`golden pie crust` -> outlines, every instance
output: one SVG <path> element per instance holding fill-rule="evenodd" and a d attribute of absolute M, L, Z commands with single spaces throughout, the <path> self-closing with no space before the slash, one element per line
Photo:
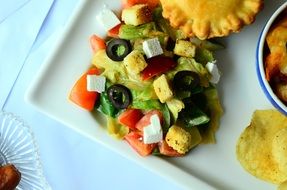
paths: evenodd
<path fill-rule="evenodd" d="M 171 26 L 178 28 L 182 30 L 189 36 L 195 36 L 201 39 L 206 39 L 216 37 L 226 36 L 233 32 L 239 32 L 244 25 L 251 24 L 255 19 L 256 14 L 262 9 L 263 5 L 263 0 L 160 0 L 162 5 L 163 11 L 163 17 L 170 21 Z"/>

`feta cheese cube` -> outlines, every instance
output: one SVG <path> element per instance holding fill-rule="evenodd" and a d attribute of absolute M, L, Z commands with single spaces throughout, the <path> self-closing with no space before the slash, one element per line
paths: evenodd
<path fill-rule="evenodd" d="M 163 49 L 162 49 L 159 41 L 158 38 L 154 38 L 146 40 L 143 43 L 143 50 L 145 54 L 147 57 L 148 58 L 154 57 L 159 55 L 163 54 Z"/>
<path fill-rule="evenodd" d="M 169 100 L 173 97 L 173 93 L 171 89 L 167 79 L 165 75 L 163 73 L 161 76 L 154 80 L 153 84 L 154 90 L 159 99 L 161 103 L 164 103 Z"/>
<path fill-rule="evenodd" d="M 151 116 L 150 120 L 151 124 L 143 128 L 143 140 L 144 144 L 150 144 L 160 142 L 163 138 L 163 132 L 161 126 L 159 117 L 155 114 Z"/>
<path fill-rule="evenodd" d="M 208 62 L 206 65 L 206 69 L 208 70 L 211 75 L 211 77 L 210 82 L 214 84 L 217 84 L 219 82 L 220 78 L 220 76 L 221 76 L 217 66 L 215 63 L 217 62 L 215 61 L 211 61 L 213 62 Z"/>
<path fill-rule="evenodd" d="M 92 75 L 87 75 L 87 90 L 91 92 L 97 92 L 101 93 L 101 92 L 105 91 L 105 87 L 106 79 L 104 76 Z"/>
<path fill-rule="evenodd" d="M 114 12 L 113 12 L 109 9 L 105 7 L 96 17 L 97 21 L 101 24 L 103 28 L 107 31 L 113 28 L 121 23 L 121 22 L 115 14 Z"/>
<path fill-rule="evenodd" d="M 151 125 L 155 126 L 156 128 L 154 129 L 158 130 L 162 130 L 161 129 L 160 119 L 157 114 L 155 114 L 150 117 L 150 121 Z"/>

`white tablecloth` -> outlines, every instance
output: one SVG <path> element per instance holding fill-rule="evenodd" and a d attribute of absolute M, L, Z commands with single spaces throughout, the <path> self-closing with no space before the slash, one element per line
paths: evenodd
<path fill-rule="evenodd" d="M 52 188 L 56 190 L 78 190 L 115 189 L 119 190 L 150 189 L 162 189 L 169 190 L 180 189 L 176 185 L 152 173 L 130 161 L 91 140 L 87 139 L 63 125 L 52 119 L 38 112 L 24 101 L 24 94 L 35 74 L 39 69 L 45 58 L 49 53 L 53 46 L 54 42 L 58 39 L 58 35 L 78 2 L 75 0 L 55 0 L 50 11 L 44 22 L 33 46 L 30 50 L 28 56 L 17 80 L 8 98 L 3 110 L 14 113 L 22 118 L 32 129 L 39 147 L 40 155 L 44 171 L 44 174 Z M 2 9 L 1 7 L 0 11 L 11 6 L 13 7 L 13 2 L 16 4 L 21 0 L 10 2 L 9 4 L 3 0 L 0 0 Z M 0 83 L 0 89 L 10 87 L 3 79 Z M 6 61 L 0 58 L 1 68 L 5 68 Z M 13 55 L 17 56 L 17 52 L 7 52 Z M 9 13 L 6 19 L 14 13 Z M 6 23 L 0 21 L 0 26 Z M 20 43 L 26 43 L 25 38 Z M 22 0 L 23 3 L 32 1 Z M 22 64 L 25 62 L 13 63 L 16 64 Z M 11 35 L 11 43 L 14 43 L 12 37 Z M 8 44 L 0 44 L 2 47 Z M 21 35 L 21 31 L 18 31 L 19 35 Z M 19 17 L 19 23 L 22 17 Z"/>

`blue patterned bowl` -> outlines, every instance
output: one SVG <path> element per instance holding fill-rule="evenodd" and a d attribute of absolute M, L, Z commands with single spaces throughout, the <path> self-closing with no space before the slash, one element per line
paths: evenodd
<path fill-rule="evenodd" d="M 287 6 L 287 2 L 285 2 L 277 9 L 269 19 L 268 21 L 264 27 L 260 35 L 257 46 L 256 55 L 256 69 L 259 82 L 262 89 L 264 93 L 273 106 L 281 112 L 287 115 L 287 108 L 285 104 L 279 99 L 273 91 L 269 83 L 266 79 L 264 63 L 263 56 L 266 36 L 275 19 L 285 10 Z"/>

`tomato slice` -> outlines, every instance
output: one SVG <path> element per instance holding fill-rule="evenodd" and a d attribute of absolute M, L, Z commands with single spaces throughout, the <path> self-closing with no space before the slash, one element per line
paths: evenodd
<path fill-rule="evenodd" d="M 178 153 L 178 152 L 168 145 L 165 140 L 162 140 L 162 141 L 158 143 L 159 150 L 161 154 L 167 156 L 176 157 L 183 156 L 183 154 Z"/>
<path fill-rule="evenodd" d="M 141 111 L 142 110 L 136 109 L 127 109 L 127 110 L 120 114 L 118 118 L 119 123 L 128 127 L 131 129 L 136 129 L 136 127 L 135 126 L 138 121 L 142 118 L 143 114 Z"/>
<path fill-rule="evenodd" d="M 159 4 L 159 0 L 122 0 L 123 6 L 125 8 L 127 8 L 137 4 L 148 4 L 148 6 L 152 9 L 156 7 Z"/>
<path fill-rule="evenodd" d="M 120 24 L 118 25 L 113 28 L 109 30 L 107 35 L 110 37 L 114 38 L 118 38 L 119 32 L 119 30 L 122 24 Z"/>
<path fill-rule="evenodd" d="M 133 131 L 132 131 L 123 138 L 130 144 L 132 148 L 138 152 L 141 156 L 146 156 L 150 155 L 156 146 L 157 145 L 156 143 L 150 144 L 144 144 L 142 138 L 143 138 L 141 134 L 137 132 Z"/>
<path fill-rule="evenodd" d="M 150 125 L 150 120 L 151 116 L 155 114 L 159 116 L 157 117 L 159 117 L 161 122 L 163 121 L 163 116 L 161 112 L 157 110 L 153 110 L 148 112 L 136 123 L 135 127 L 140 131 L 143 131 L 143 128 L 146 126 Z"/>
<path fill-rule="evenodd" d="M 99 97 L 99 93 L 97 92 L 91 92 L 87 91 L 87 75 L 98 74 L 100 74 L 100 71 L 96 68 L 90 68 L 86 73 L 82 75 L 74 85 L 69 95 L 69 99 L 76 104 L 84 109 L 88 110 L 89 111 L 93 110 L 95 103 Z"/>
<path fill-rule="evenodd" d="M 96 52 L 101 49 L 106 49 L 106 45 L 105 40 L 96 35 L 92 35 L 90 38 L 90 44 L 93 51 L 94 52 Z"/>
<path fill-rule="evenodd" d="M 141 77 L 143 80 L 147 80 L 152 78 L 153 77 L 157 75 L 159 75 L 163 73 L 168 71 L 176 66 L 177 63 L 171 58 L 169 57 L 161 56 L 158 56 L 147 59 L 148 66 L 141 72 Z"/>

